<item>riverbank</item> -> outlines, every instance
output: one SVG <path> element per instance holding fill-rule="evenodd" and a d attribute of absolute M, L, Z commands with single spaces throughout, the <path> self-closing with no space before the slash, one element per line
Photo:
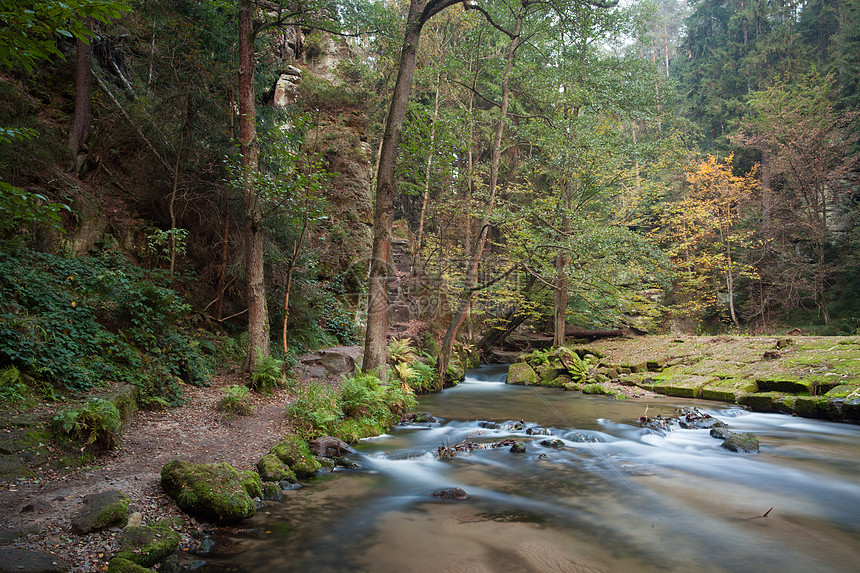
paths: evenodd
<path fill-rule="evenodd" d="M 633 386 L 663 395 L 724 401 L 744 405 L 755 411 L 783 413 L 839 421 L 860 422 L 860 337 L 821 337 L 799 336 L 765 337 L 724 336 L 711 337 L 648 336 L 642 337 L 607 339 L 573 347 L 582 355 L 591 354 L 596 357 L 595 373 L 626 386 Z"/>
<path fill-rule="evenodd" d="M 141 411 L 126 425 L 119 448 L 97 457 L 91 467 L 72 470 L 60 468 L 39 470 L 38 465 L 33 475 L 0 482 L 0 511 L 5 518 L 0 530 L 0 549 L 22 549 L 54 555 L 73 572 L 104 571 L 110 559 L 119 549 L 121 532 L 117 529 L 83 535 L 70 534 L 71 519 L 83 506 L 83 496 L 108 490 L 121 490 L 131 498 L 129 512 L 140 512 L 143 523 L 153 523 L 166 517 L 180 518 L 173 527 L 182 534 L 182 550 L 189 552 L 199 551 L 201 542 L 215 529 L 211 524 L 200 522 L 181 512 L 174 501 L 162 491 L 159 472 L 168 461 L 178 458 L 196 462 L 226 462 L 241 470 L 254 469 L 256 462 L 290 430 L 284 408 L 293 395 L 283 388 L 271 394 L 251 394 L 252 413 L 227 420 L 215 408 L 224 388 L 240 382 L 236 375 L 223 375 L 214 379 L 208 388 L 185 387 L 186 403 L 181 407 L 157 411 Z"/>

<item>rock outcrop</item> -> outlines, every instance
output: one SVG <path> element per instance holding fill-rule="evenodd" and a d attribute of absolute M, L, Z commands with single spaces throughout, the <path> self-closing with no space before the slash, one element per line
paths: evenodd
<path fill-rule="evenodd" d="M 182 460 L 174 460 L 165 465 L 161 472 L 161 484 L 167 494 L 176 501 L 180 508 L 187 513 L 221 524 L 237 522 L 255 515 L 257 507 L 254 497 L 262 497 L 262 483 L 258 474 L 252 471 L 242 472 L 227 463 L 195 463 Z"/>
<path fill-rule="evenodd" d="M 128 521 L 128 509 L 131 497 L 116 489 L 84 496 L 84 508 L 73 517 L 71 523 L 71 529 L 73 533 L 80 535 L 102 530 L 112 527 L 124 527 Z"/>

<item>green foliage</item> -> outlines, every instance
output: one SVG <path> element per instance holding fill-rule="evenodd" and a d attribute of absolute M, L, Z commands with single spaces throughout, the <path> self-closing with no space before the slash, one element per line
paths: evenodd
<path fill-rule="evenodd" d="M 59 2 L 52 0 L 1 0 L 0 5 L 0 65 L 12 67 L 20 66 L 29 71 L 33 71 L 37 62 L 55 57 L 60 58 L 64 57 L 57 45 L 58 38 L 79 39 L 88 43 L 92 33 L 87 27 L 85 21 L 89 17 L 104 24 L 116 18 L 129 9 L 123 0 L 66 0 Z"/>
<path fill-rule="evenodd" d="M 122 422 L 119 411 L 110 401 L 99 398 L 91 398 L 78 408 L 66 409 L 55 416 L 52 421 L 55 430 L 84 445 L 94 444 L 101 449 L 111 449 L 118 444 L 120 431 Z"/>
<path fill-rule="evenodd" d="M 237 415 L 242 416 L 249 415 L 253 410 L 248 398 L 249 391 L 248 387 L 240 385 L 231 385 L 224 389 L 222 398 L 218 402 L 216 406 L 217 410 L 227 415 Z"/>
<path fill-rule="evenodd" d="M 183 382 L 203 386 L 210 375 L 212 363 L 206 352 L 211 349 L 202 330 L 191 333 L 185 324 L 190 308 L 174 291 L 164 286 L 165 276 L 156 272 L 147 272 L 132 265 L 119 252 L 107 251 L 96 257 L 68 258 L 25 250 L 0 254 L 0 359 L 19 368 L 37 372 L 56 387 L 85 390 L 109 381 L 132 383 L 141 388 L 141 399 L 144 404 L 174 405 L 181 402 Z"/>
<path fill-rule="evenodd" d="M 64 210 L 71 211 L 67 205 L 58 203 L 49 203 L 44 195 L 24 190 L 0 180 L 0 232 L 11 232 L 21 225 L 43 225 L 57 229 L 61 229 L 61 221 L 60 212 Z M 20 128 L 14 129 L 0 127 L 0 145 L 8 145 L 19 140 L 33 138 L 34 130 L 27 128 Z"/>
<path fill-rule="evenodd" d="M 388 364 L 396 365 L 401 363 L 410 364 L 417 359 L 417 355 L 410 339 L 406 338 L 392 340 L 387 346 Z"/>
<path fill-rule="evenodd" d="M 415 398 L 408 386 L 382 385 L 376 376 L 359 372 L 343 378 L 342 391 L 313 382 L 301 389 L 296 400 L 288 406 L 288 412 L 297 428 L 297 432 L 307 440 L 322 435 L 331 435 L 353 443 L 361 438 L 382 433 L 399 420 L 402 414 L 415 406 Z"/>
<path fill-rule="evenodd" d="M 170 242 L 174 241 L 175 254 L 180 255 L 184 255 L 186 251 L 186 240 L 188 236 L 188 230 L 180 228 L 172 228 L 165 230 L 156 229 L 147 236 L 147 243 L 149 251 L 162 260 L 170 260 Z"/>
<path fill-rule="evenodd" d="M 256 391 L 264 393 L 271 393 L 277 388 L 282 387 L 286 381 L 284 375 L 284 362 L 270 355 L 264 355 L 260 349 L 257 349 L 257 365 L 254 371 L 251 375 L 251 387 Z"/>
<path fill-rule="evenodd" d="M 16 403 L 24 401 L 27 395 L 27 386 L 23 382 L 21 372 L 15 366 L 8 366 L 0 370 L 0 402 L 7 403 Z"/>
<path fill-rule="evenodd" d="M 356 345 L 360 343 L 354 318 L 342 302 L 332 294 L 326 293 L 325 299 L 321 311 L 321 324 L 326 333 L 337 338 L 338 344 L 349 345 Z"/>
<path fill-rule="evenodd" d="M 340 407 L 340 394 L 337 389 L 313 381 L 299 389 L 298 395 L 294 401 L 288 405 L 287 411 L 296 426 L 297 434 L 307 439 L 327 434 L 334 435 L 338 423 L 343 417 L 343 413 Z"/>

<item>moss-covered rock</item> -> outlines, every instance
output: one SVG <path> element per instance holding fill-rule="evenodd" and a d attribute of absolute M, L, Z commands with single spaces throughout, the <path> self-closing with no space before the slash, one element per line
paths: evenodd
<path fill-rule="evenodd" d="M 527 385 L 527 386 L 539 384 L 539 379 L 537 374 L 533 368 L 528 364 L 524 362 L 518 362 L 511 365 L 508 370 L 507 381 L 508 384 L 521 385 Z"/>
<path fill-rule="evenodd" d="M 246 491 L 251 498 L 262 498 L 262 481 L 258 473 L 251 470 L 239 471 L 237 470 L 240 475 L 240 478 Z"/>
<path fill-rule="evenodd" d="M 583 394 L 594 395 L 605 395 L 609 393 L 602 385 L 598 384 L 586 384 L 581 386 L 581 390 Z"/>
<path fill-rule="evenodd" d="M 759 453 L 760 444 L 759 439 L 754 433 L 737 433 L 731 432 L 721 445 L 724 448 L 734 452 L 755 454 Z"/>
<path fill-rule="evenodd" d="M 777 411 L 777 405 L 779 400 L 785 396 L 785 393 L 775 392 L 761 392 L 753 394 L 743 394 L 738 397 L 738 403 L 750 407 L 752 410 L 762 412 L 770 412 Z"/>
<path fill-rule="evenodd" d="M 127 527 L 123 532 L 120 549 L 117 557 L 130 561 L 144 567 L 151 567 L 165 560 L 177 550 L 182 539 L 181 534 L 167 527 L 151 526 L 143 526 L 139 527 Z"/>
<path fill-rule="evenodd" d="M 207 464 L 199 464 L 182 460 L 174 460 L 165 465 L 161 472 L 161 484 L 167 494 L 174 499 L 182 510 L 190 514 L 219 523 L 230 523 L 251 517 L 256 513 L 256 504 L 247 490 L 255 484 L 261 489 L 259 476 L 254 480 L 249 476 L 255 472 L 240 472 L 227 463 Z"/>
<path fill-rule="evenodd" d="M 542 384 L 543 386 L 550 387 L 564 388 L 567 384 L 571 384 L 572 382 L 570 375 L 566 374 L 561 374 L 553 379 Z"/>
<path fill-rule="evenodd" d="M 84 497 L 84 508 L 73 517 L 71 523 L 71 532 L 81 535 L 106 529 L 110 527 L 124 527 L 128 520 L 128 509 L 131 497 L 120 491 L 114 490 L 102 492 L 88 495 Z"/>
<path fill-rule="evenodd" d="M 270 453 L 275 455 L 278 459 L 288 466 L 296 475 L 299 479 L 312 477 L 321 467 L 310 450 L 306 442 L 297 436 L 289 435 L 286 438 L 271 448 Z"/>
<path fill-rule="evenodd" d="M 150 568 L 144 567 L 130 560 L 118 556 L 111 559 L 108 565 L 107 573 L 152 573 L 154 570 Z"/>
<path fill-rule="evenodd" d="M 257 469 L 263 482 L 279 482 L 283 480 L 289 481 L 293 483 L 297 481 L 295 473 L 288 467 L 275 455 L 271 453 L 262 457 L 257 464 Z"/>
<path fill-rule="evenodd" d="M 263 499 L 270 501 L 280 501 L 283 497 L 283 489 L 276 483 L 267 482 L 263 484 Z"/>

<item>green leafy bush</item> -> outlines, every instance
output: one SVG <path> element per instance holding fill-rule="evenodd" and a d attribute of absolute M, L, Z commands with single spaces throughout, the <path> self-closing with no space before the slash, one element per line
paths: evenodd
<path fill-rule="evenodd" d="M 232 385 L 225 388 L 222 397 L 217 403 L 216 408 L 219 412 L 223 412 L 226 415 L 237 415 L 242 416 L 249 415 L 253 409 L 248 398 L 249 388 L 241 385 Z"/>
<path fill-rule="evenodd" d="M 107 251 L 98 256 L 69 258 L 24 249 L 0 254 L 0 361 L 36 373 L 60 389 L 85 390 L 109 381 L 132 383 L 140 387 L 143 402 L 178 404 L 182 398 L 181 383 L 204 385 L 210 377 L 213 361 L 207 351 L 206 334 L 203 330 L 192 331 L 186 326 L 190 308 L 174 291 L 166 287 L 167 276 L 161 271 L 148 272 L 129 263 L 121 252 Z"/>
<path fill-rule="evenodd" d="M 415 406 L 416 400 L 408 386 L 384 385 L 375 376 L 360 372 L 348 377 L 344 377 L 342 391 L 313 382 L 301 390 L 297 399 L 287 409 L 297 428 L 297 433 L 307 439 L 330 434 L 352 443 L 361 438 L 382 433 L 399 420 L 402 415 Z"/>
<path fill-rule="evenodd" d="M 340 407 L 340 393 L 337 389 L 314 382 L 312 382 L 301 388 L 295 401 L 289 404 L 287 408 L 288 413 L 297 427 L 297 434 L 307 439 L 327 434 L 334 435 L 338 423 L 343 417 L 343 413 Z"/>
<path fill-rule="evenodd" d="M 53 418 L 53 426 L 56 431 L 83 445 L 95 444 L 99 449 L 110 449 L 118 444 L 121 425 L 120 411 L 109 401 L 101 398 L 91 398 L 78 408 L 65 409 Z"/>
<path fill-rule="evenodd" d="M 17 403 L 22 402 L 26 399 L 27 391 L 27 387 L 23 382 L 21 373 L 15 366 L 10 366 L 0 369 L 0 400 L 4 403 Z"/>
<path fill-rule="evenodd" d="M 282 387 L 286 382 L 284 374 L 284 362 L 270 355 L 265 355 L 257 348 L 257 365 L 251 376 L 251 387 L 256 391 L 266 393 L 271 393 L 277 388 Z"/>

